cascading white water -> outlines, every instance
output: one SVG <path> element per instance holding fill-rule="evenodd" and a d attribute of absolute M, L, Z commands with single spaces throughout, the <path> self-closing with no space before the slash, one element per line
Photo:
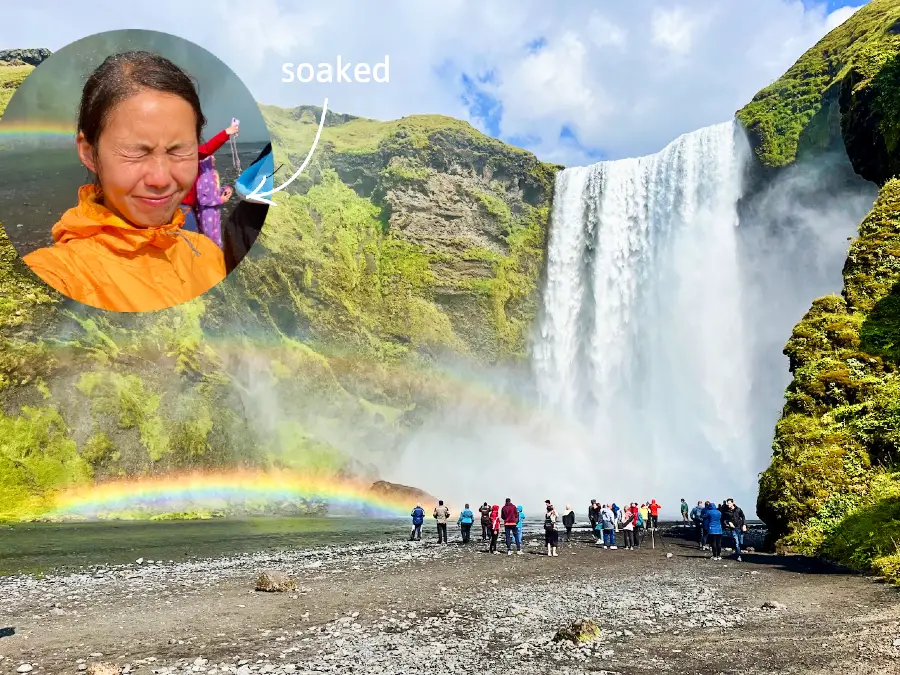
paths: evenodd
<path fill-rule="evenodd" d="M 738 204 L 747 149 L 744 137 L 730 122 L 683 135 L 656 155 L 564 170 L 557 179 L 539 337 L 532 352 L 541 404 L 588 429 L 589 447 L 583 449 L 583 459 L 601 466 L 623 466 L 623 473 L 603 479 L 608 486 L 620 483 L 623 476 L 640 474 L 633 484 L 655 490 L 682 468 L 696 477 L 712 476 L 726 463 L 736 475 L 750 468 L 750 403 L 752 344 L 743 321 L 741 273 L 738 262 Z"/>

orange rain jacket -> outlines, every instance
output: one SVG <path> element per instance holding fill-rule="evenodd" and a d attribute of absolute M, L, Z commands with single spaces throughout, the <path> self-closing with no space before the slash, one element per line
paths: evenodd
<path fill-rule="evenodd" d="M 185 216 L 179 207 L 170 223 L 154 228 L 137 228 L 117 216 L 97 201 L 97 191 L 93 185 L 84 185 L 78 190 L 79 204 L 67 211 L 51 230 L 55 245 L 29 253 L 23 259 L 40 278 L 61 293 L 84 304 L 108 310 L 124 312 L 144 312 L 172 307 L 201 295 L 221 281 L 226 275 L 223 254 L 213 241 L 201 234 L 182 230 Z"/>

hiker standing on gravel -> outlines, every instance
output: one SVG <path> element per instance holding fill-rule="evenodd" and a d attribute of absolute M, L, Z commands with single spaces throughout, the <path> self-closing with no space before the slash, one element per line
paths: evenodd
<path fill-rule="evenodd" d="M 525 517 L 523 507 L 522 505 L 517 505 L 518 516 L 517 527 L 517 539 L 518 545 L 520 548 L 523 541 L 523 530 Z"/>
<path fill-rule="evenodd" d="M 648 507 L 650 514 L 650 523 L 653 530 L 657 530 L 658 526 L 658 516 L 661 505 L 658 504 L 655 499 L 652 499 Z"/>
<path fill-rule="evenodd" d="M 571 533 L 575 523 L 575 515 L 570 505 L 566 505 L 564 513 L 562 517 L 562 523 L 566 531 L 566 542 L 570 541 Z"/>
<path fill-rule="evenodd" d="M 457 523 L 460 528 L 463 544 L 469 544 L 470 533 L 474 519 L 474 515 L 470 508 L 468 503 L 466 503 L 464 509 L 459 515 Z"/>
<path fill-rule="evenodd" d="M 485 542 L 490 539 L 491 525 L 491 508 L 486 501 L 479 509 L 481 515 L 482 537 L 482 541 Z"/>
<path fill-rule="evenodd" d="M 438 505 L 434 508 L 433 516 L 437 522 L 438 538 L 438 543 L 448 544 L 447 535 L 447 521 L 450 516 L 449 509 L 444 504 L 443 500 L 439 500 Z"/>
<path fill-rule="evenodd" d="M 639 548 L 641 543 L 643 529 L 645 524 L 640 512 L 637 502 L 631 503 L 631 508 L 634 515 L 634 528 L 633 535 L 635 548 Z"/>
<path fill-rule="evenodd" d="M 558 556 L 558 543 L 557 514 L 552 504 L 547 502 L 544 526 L 545 532 L 545 539 L 547 547 L 547 556 Z"/>
<path fill-rule="evenodd" d="M 706 519 L 706 514 L 712 505 L 707 499 L 704 504 L 701 514 L 702 523 L 701 546 L 701 550 L 709 550 L 709 532 Z"/>
<path fill-rule="evenodd" d="M 603 545 L 605 549 L 617 549 L 615 538 L 615 516 L 609 504 L 607 504 L 602 507 L 600 514 L 600 522 L 602 530 L 602 535 Z"/>
<path fill-rule="evenodd" d="M 704 543 L 703 532 L 703 501 L 698 501 L 696 506 L 690 511 L 690 520 L 694 523 L 696 530 L 697 542 L 702 548 Z"/>
<path fill-rule="evenodd" d="M 499 535 L 501 518 L 499 513 L 500 507 L 497 505 L 493 505 L 489 514 L 490 522 L 490 547 L 489 549 L 492 554 L 500 554 L 497 550 L 497 543 Z"/>
<path fill-rule="evenodd" d="M 685 499 L 681 498 L 680 510 L 682 517 L 683 524 L 687 524 L 689 519 L 688 516 L 689 508 L 687 503 Z"/>
<path fill-rule="evenodd" d="M 504 525 L 505 531 L 505 542 L 508 555 L 512 555 L 511 545 L 515 542 L 518 554 L 521 554 L 521 541 L 517 538 L 519 512 L 514 504 L 512 504 L 511 498 L 506 498 L 505 502 L 500 515 Z"/>
<path fill-rule="evenodd" d="M 591 524 L 591 530 L 595 539 L 595 543 L 599 542 L 601 536 L 599 532 L 600 528 L 600 517 L 601 505 L 594 499 L 592 499 L 589 509 L 589 516 Z"/>
<path fill-rule="evenodd" d="M 421 529 L 424 522 L 425 511 L 418 502 L 416 506 L 412 511 L 411 514 L 413 526 L 409 540 L 412 541 L 417 541 L 421 540 Z"/>
<path fill-rule="evenodd" d="M 632 511 L 630 507 L 626 507 L 621 510 L 620 523 L 624 538 L 624 548 L 628 550 L 633 550 L 634 546 L 633 539 L 633 533 L 636 514 Z"/>
<path fill-rule="evenodd" d="M 729 498 L 726 502 L 727 509 L 726 524 L 735 542 L 735 555 L 738 562 L 742 561 L 742 555 L 743 535 L 747 530 L 746 519 L 743 511 L 740 507 L 736 505 L 733 499 Z"/>
<path fill-rule="evenodd" d="M 721 560 L 722 522 L 722 513 L 712 502 L 705 511 L 704 520 L 704 525 L 712 550 L 712 560 Z"/>

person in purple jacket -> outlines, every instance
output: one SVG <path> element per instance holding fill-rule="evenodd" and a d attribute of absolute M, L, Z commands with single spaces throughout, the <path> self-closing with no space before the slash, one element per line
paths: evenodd
<path fill-rule="evenodd" d="M 228 186 L 220 187 L 219 175 L 215 168 L 215 157 L 211 155 L 200 161 L 200 171 L 195 184 L 196 190 L 196 213 L 199 232 L 209 238 L 221 248 L 223 247 L 221 222 L 220 207 L 229 200 L 232 194 L 232 188 Z"/>

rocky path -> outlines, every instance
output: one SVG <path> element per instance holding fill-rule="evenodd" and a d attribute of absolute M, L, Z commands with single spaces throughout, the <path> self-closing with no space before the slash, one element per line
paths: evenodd
<path fill-rule="evenodd" d="M 751 554 L 742 562 L 712 561 L 685 541 L 670 539 L 638 551 L 596 549 L 585 540 L 561 548 L 559 557 L 546 557 L 540 545 L 528 546 L 522 557 L 481 553 L 481 542 L 468 546 L 397 542 L 178 563 L 148 561 L 44 578 L 8 577 L 0 580 L 0 672 L 65 673 L 300 673 L 689 673 L 897 673 L 900 662 L 900 595 L 894 588 L 799 559 Z M 599 637 L 581 644 L 553 640 L 558 630 L 580 619 L 592 619 L 601 630 Z M 255 580 L 262 569 L 285 573 L 298 582 L 296 590 L 280 593 L 255 592 Z"/>

